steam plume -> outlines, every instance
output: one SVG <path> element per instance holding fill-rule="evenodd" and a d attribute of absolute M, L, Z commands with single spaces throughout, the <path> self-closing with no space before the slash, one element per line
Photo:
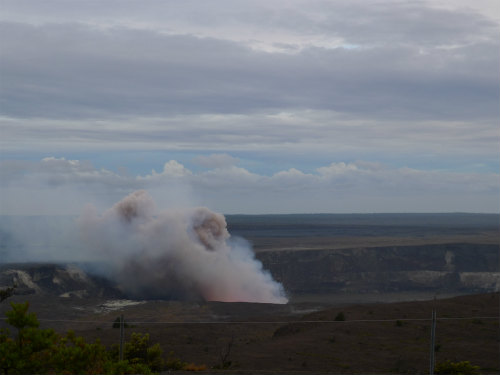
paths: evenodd
<path fill-rule="evenodd" d="M 272 279 L 271 275 L 262 269 L 262 264 L 254 258 L 253 252 L 243 240 L 232 239 L 227 230 L 224 216 L 213 212 L 206 208 L 157 212 L 153 199 L 143 190 L 132 193 L 100 216 L 94 208 L 88 208 L 79 220 L 84 239 L 92 249 L 108 257 L 111 268 L 112 277 L 116 279 L 124 292 L 133 297 L 146 298 L 201 298 L 205 300 L 280 303 L 287 303 L 282 286 Z"/>

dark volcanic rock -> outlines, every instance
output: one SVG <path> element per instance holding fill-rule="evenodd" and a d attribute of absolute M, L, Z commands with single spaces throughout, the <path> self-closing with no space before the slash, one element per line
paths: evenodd
<path fill-rule="evenodd" d="M 374 247 L 326 250 L 261 251 L 257 253 L 257 258 L 262 261 L 264 268 L 270 271 L 274 279 L 282 283 L 290 295 L 311 294 L 408 292 L 469 293 L 500 291 L 499 253 L 499 245 L 477 244 L 435 244 L 433 245 Z M 0 268 L 0 287 L 17 285 L 15 294 L 28 294 L 49 295 L 65 297 L 90 297 L 121 298 L 125 297 L 110 280 L 85 272 L 79 265 L 33 264 L 2 264 Z"/>
<path fill-rule="evenodd" d="M 437 244 L 435 245 L 379 247 L 327 250 L 304 250 L 259 252 L 257 256 L 276 279 L 284 284 L 286 290 L 294 294 L 309 293 L 326 293 L 349 292 L 363 293 L 374 292 L 423 291 L 456 292 L 481 292 L 498 291 L 500 287 L 499 258 L 499 246 L 486 244 Z"/>

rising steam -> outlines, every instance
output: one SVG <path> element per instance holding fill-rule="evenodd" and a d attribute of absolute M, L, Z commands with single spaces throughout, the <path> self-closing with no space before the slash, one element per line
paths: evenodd
<path fill-rule="evenodd" d="M 100 216 L 94 208 L 88 208 L 79 220 L 84 239 L 92 249 L 108 258 L 111 275 L 127 295 L 137 298 L 174 298 L 179 299 L 200 298 L 208 301 L 282 303 L 287 302 L 282 285 L 273 280 L 270 274 L 262 269 L 262 264 L 254 258 L 254 254 L 244 241 L 232 239 L 227 230 L 224 216 L 213 212 L 206 208 L 157 212 L 153 199 L 143 190 L 132 193 Z"/>

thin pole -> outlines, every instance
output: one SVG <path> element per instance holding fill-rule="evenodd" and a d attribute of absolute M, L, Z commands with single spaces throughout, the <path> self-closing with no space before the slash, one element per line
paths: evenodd
<path fill-rule="evenodd" d="M 124 316 L 122 313 L 120 316 L 120 341 L 119 356 L 119 360 L 122 361 L 123 361 L 123 355 L 124 337 Z"/>
<path fill-rule="evenodd" d="M 432 312 L 431 334 L 430 358 L 430 375 L 434 375 L 435 359 L 435 339 L 436 319 L 436 310 L 433 309 Z"/>

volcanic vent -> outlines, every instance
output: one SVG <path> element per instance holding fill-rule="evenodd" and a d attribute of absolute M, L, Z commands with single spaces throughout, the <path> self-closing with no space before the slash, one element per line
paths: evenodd
<path fill-rule="evenodd" d="M 271 303 L 287 303 L 282 285 L 273 280 L 269 272 L 264 270 L 246 241 L 231 237 L 227 230 L 224 216 L 202 207 L 182 210 L 159 211 L 147 192 L 140 190 L 131 194 L 102 214 L 98 214 L 95 208 L 89 207 L 79 220 L 83 237 L 89 249 L 102 256 L 107 265 L 106 273 L 115 281 L 123 292 L 132 298 L 181 299 L 201 299 L 211 301 L 237 301 Z"/>

